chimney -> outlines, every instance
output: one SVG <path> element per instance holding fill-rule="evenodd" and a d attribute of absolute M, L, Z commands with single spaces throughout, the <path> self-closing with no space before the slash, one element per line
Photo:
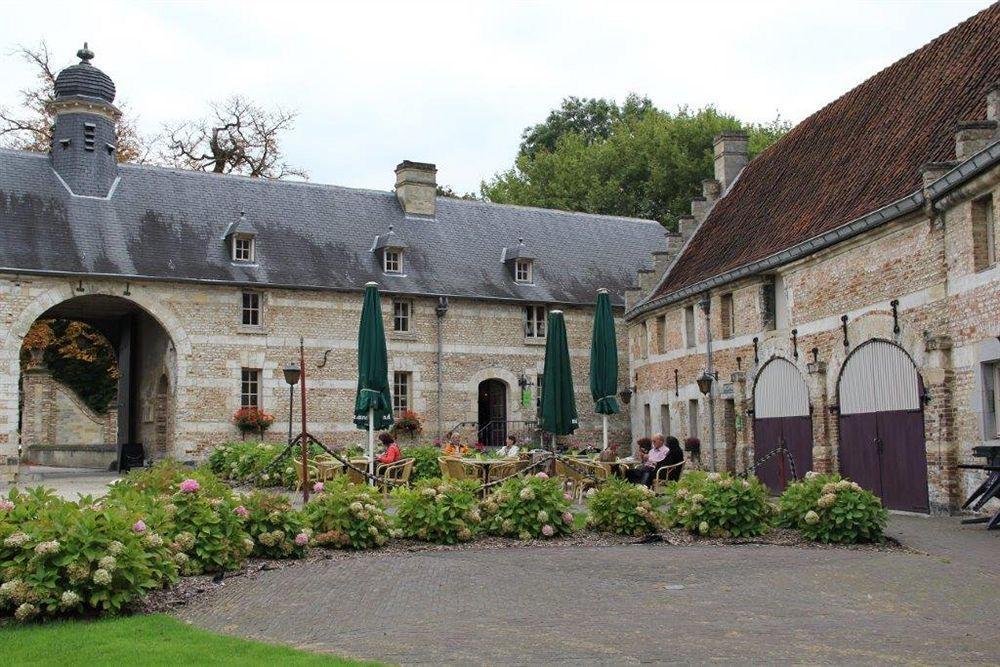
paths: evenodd
<path fill-rule="evenodd" d="M 714 155 L 714 168 L 715 178 L 720 184 L 723 193 L 727 190 L 748 162 L 748 138 L 746 134 L 741 132 L 725 132 L 716 136 L 713 143 Z"/>
<path fill-rule="evenodd" d="M 694 215 L 683 215 L 678 217 L 678 230 L 683 240 L 685 241 L 691 237 L 701 222 Z"/>
<path fill-rule="evenodd" d="M 395 191 L 403 210 L 406 215 L 413 215 L 433 217 L 436 212 L 436 165 L 429 163 L 423 163 L 404 160 L 395 168 L 396 180 Z"/>
<path fill-rule="evenodd" d="M 721 193 L 721 183 L 715 179 L 706 179 L 702 181 L 702 195 L 705 199 L 709 208 L 710 208 L 719 197 Z"/>
<path fill-rule="evenodd" d="M 958 129 L 955 136 L 956 148 L 956 158 L 960 161 L 964 161 L 993 142 L 997 132 L 998 121 L 994 120 L 984 121 L 960 121 L 957 125 Z"/>

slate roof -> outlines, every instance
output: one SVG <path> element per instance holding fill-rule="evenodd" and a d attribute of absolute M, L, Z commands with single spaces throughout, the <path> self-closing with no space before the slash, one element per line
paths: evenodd
<path fill-rule="evenodd" d="M 436 219 L 405 217 L 394 193 L 296 182 L 274 181 L 124 164 L 109 199 L 71 196 L 57 178 L 46 155 L 0 149 L 0 271 L 80 274 L 360 291 L 372 279 L 392 293 L 563 303 L 594 303 L 597 288 L 608 287 L 619 306 L 637 271 L 651 264 L 649 249 L 665 244 L 663 227 L 650 221 L 493 204 L 438 197 Z M 534 285 L 516 284 L 499 257 L 505 244 L 522 235 L 537 257 Z M 231 263 L 223 238 L 242 210 L 256 232 L 256 265 Z M 374 237 L 387 233 L 391 224 L 407 244 L 404 276 L 385 276 L 372 246 Z"/>
<path fill-rule="evenodd" d="M 800 123 L 777 143 L 748 164 L 725 197 L 717 203 L 651 298 L 665 297 L 700 282 L 770 256 L 836 228 L 921 189 L 920 165 L 928 162 L 954 160 L 956 122 L 985 119 L 987 91 L 1000 80 L 1000 3 L 993 5 L 885 69 Z"/>
<path fill-rule="evenodd" d="M 59 72 L 54 83 L 54 91 L 57 97 L 63 98 L 72 97 L 94 98 L 103 100 L 109 103 L 114 101 L 116 89 L 112 79 L 105 73 L 88 62 L 94 57 L 94 53 L 85 46 L 77 52 L 77 56 L 81 59 L 80 63 L 65 68 Z"/>

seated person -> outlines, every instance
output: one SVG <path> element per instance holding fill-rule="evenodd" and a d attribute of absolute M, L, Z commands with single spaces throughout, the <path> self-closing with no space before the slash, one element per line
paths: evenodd
<path fill-rule="evenodd" d="M 383 433 L 379 435 L 379 440 L 386 448 L 385 452 L 380 456 L 376 457 L 376 461 L 380 464 L 390 464 L 398 461 L 401 457 L 401 452 L 393 437 L 388 433 Z"/>
<path fill-rule="evenodd" d="M 508 458 L 516 458 L 519 454 L 519 448 L 516 444 L 516 436 L 508 434 L 505 445 L 499 448 L 496 453 L 498 456 Z"/>
<path fill-rule="evenodd" d="M 469 452 L 469 448 L 461 443 L 460 435 L 454 432 L 449 435 L 449 442 L 442 447 L 442 453 L 445 455 L 462 455 Z"/>
<path fill-rule="evenodd" d="M 665 461 L 668 455 L 669 451 L 665 443 L 665 439 L 663 435 L 658 433 L 651 440 L 652 445 L 648 453 L 641 455 L 644 464 L 628 472 L 628 480 L 637 484 L 642 484 L 648 487 L 652 485 L 656 471 Z"/>
<path fill-rule="evenodd" d="M 666 445 L 668 453 L 660 466 L 674 466 L 684 461 L 684 454 L 678 439 L 673 436 L 666 437 Z M 682 470 L 682 466 L 676 466 L 667 473 L 667 481 L 675 481 L 679 480 Z"/>

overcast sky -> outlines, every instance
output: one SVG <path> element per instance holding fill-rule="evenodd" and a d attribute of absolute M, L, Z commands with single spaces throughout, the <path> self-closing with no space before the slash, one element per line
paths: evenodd
<path fill-rule="evenodd" d="M 97 55 L 93 63 L 108 73 L 143 131 L 155 133 L 163 122 L 203 115 L 206 101 L 240 92 L 261 103 L 297 109 L 301 116 L 283 144 L 290 162 L 307 170 L 312 181 L 391 190 L 394 166 L 403 158 L 437 163 L 439 181 L 461 191 L 478 191 L 479 181 L 511 165 L 523 127 L 540 121 L 565 96 L 624 98 L 630 91 L 648 95 L 661 108 L 714 105 L 747 121 L 767 121 L 779 114 L 795 123 L 868 77 L 991 3 L 987 0 L 860 2 L 841 0 L 817 2 L 582 2 L 367 2 L 301 4 L 287 0 L 266 2 L 108 3 L 89 0 L 66 2 L 7 3 L 0 29 L 0 105 L 17 104 L 17 90 L 30 83 L 30 69 L 7 52 L 12 48 L 46 39 L 60 67 L 76 62 L 74 54 L 86 39 Z"/>

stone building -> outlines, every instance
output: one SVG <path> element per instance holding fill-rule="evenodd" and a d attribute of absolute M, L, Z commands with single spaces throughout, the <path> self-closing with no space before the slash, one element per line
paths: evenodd
<path fill-rule="evenodd" d="M 648 249 L 664 242 L 663 228 L 655 222 L 466 201 L 436 196 L 435 165 L 405 161 L 396 166 L 395 192 L 247 178 L 116 163 L 115 85 L 90 62 L 94 54 L 84 48 L 80 63 L 62 70 L 56 82 L 54 141 L 48 155 L 0 150 L 0 453 L 12 453 L 18 443 L 19 355 L 23 338 L 35 319 L 56 317 L 83 321 L 97 328 L 116 346 L 121 374 L 117 402 L 118 442 L 141 442 L 149 455 L 197 459 L 213 446 L 238 436 L 230 417 L 241 406 L 256 405 L 277 416 L 270 438 L 281 439 L 287 428 L 288 392 L 281 368 L 298 360 L 299 337 L 305 338 L 310 431 L 325 442 L 345 444 L 362 440 L 351 423 L 355 387 L 356 341 L 363 285 L 373 279 L 381 284 L 395 407 L 420 413 L 427 438 L 462 424 L 469 434 L 493 441 L 535 419 L 537 390 L 542 381 L 546 311 L 557 306 L 565 311 L 582 427 L 575 439 L 586 442 L 600 431 L 588 389 L 589 336 L 596 290 L 609 288 L 619 317 L 624 315 L 624 291 L 649 261 Z M 627 416 L 612 422 L 613 440 L 629 439 Z"/>
<path fill-rule="evenodd" d="M 796 471 L 840 471 L 879 493 L 889 508 L 923 512 L 956 509 L 978 479 L 955 466 L 973 461 L 972 447 L 997 441 L 1000 380 L 1000 267 L 998 263 L 997 205 L 1000 193 L 1000 4 L 992 6 L 877 74 L 801 122 L 779 142 L 748 163 L 746 136 L 725 133 L 715 139 L 715 178 L 707 181 L 666 251 L 655 255 L 656 268 L 642 274 L 641 289 L 628 295 L 633 430 L 638 434 L 659 430 L 701 440 L 703 464 L 740 470 L 782 444 L 792 453 Z M 790 467 L 777 456 L 761 466 L 760 476 L 775 488 L 786 482 Z M 714 380 L 708 394 L 700 392 L 697 380 L 707 372 Z"/>

